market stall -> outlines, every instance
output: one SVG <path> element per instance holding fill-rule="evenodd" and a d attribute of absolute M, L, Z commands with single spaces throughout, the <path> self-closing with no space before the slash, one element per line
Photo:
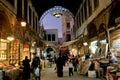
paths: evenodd
<path fill-rule="evenodd" d="M 81 74 L 87 74 L 89 78 L 90 77 L 102 77 L 106 76 L 107 67 L 109 66 L 109 59 L 107 58 L 108 52 L 108 43 L 107 45 L 106 40 L 101 40 L 99 44 L 99 45 L 98 47 L 98 42 L 96 39 L 95 41 L 91 41 L 88 46 L 84 46 L 88 48 L 85 48 L 85 55 L 81 57 L 81 59 L 79 61 L 79 67 L 80 65 L 79 69 L 80 67 L 79 72 Z M 84 56 L 84 61 L 83 59 Z"/>
<path fill-rule="evenodd" d="M 22 77 L 22 69 L 19 68 L 19 66 L 15 66 L 9 65 L 5 63 L 0 62 L 0 80 L 17 80 L 15 79 L 20 80 Z"/>

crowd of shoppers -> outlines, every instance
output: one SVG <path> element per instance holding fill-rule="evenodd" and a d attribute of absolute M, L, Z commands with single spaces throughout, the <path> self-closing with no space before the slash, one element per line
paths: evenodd
<path fill-rule="evenodd" d="M 69 67 L 68 70 L 69 70 L 68 75 L 71 76 L 73 75 L 73 71 L 77 71 L 78 59 L 77 57 L 72 55 L 73 56 L 70 55 L 58 53 L 60 54 L 58 56 L 54 56 L 54 60 L 53 60 L 56 65 L 55 70 L 56 68 L 57 76 L 59 77 L 63 77 L 63 70 L 64 66 L 66 66 L 67 62 Z M 30 61 L 27 56 L 25 58 L 22 63 L 23 63 L 23 80 L 29 80 L 30 79 L 30 75 L 32 74 L 34 78 L 35 77 L 36 80 L 40 80 L 40 75 L 41 65 L 40 58 L 34 54 L 33 57 L 34 58 Z M 31 61 L 31 65 L 30 63 Z"/>
<path fill-rule="evenodd" d="M 70 55 L 65 56 L 64 54 L 59 53 L 59 55 L 57 59 L 56 58 L 56 62 L 57 76 L 59 77 L 63 77 L 63 71 L 64 65 L 65 67 L 67 63 L 68 64 L 69 70 L 69 76 L 73 75 L 73 71 L 76 72 L 77 71 L 77 67 L 79 62 L 78 61 L 78 57 L 73 55 L 72 56 Z"/>

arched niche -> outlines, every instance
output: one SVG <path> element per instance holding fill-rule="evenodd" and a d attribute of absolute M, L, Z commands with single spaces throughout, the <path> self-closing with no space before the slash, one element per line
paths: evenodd
<path fill-rule="evenodd" d="M 99 30 L 98 29 L 99 33 L 101 33 L 105 31 L 106 29 L 106 27 L 104 23 L 102 23 L 101 25 L 100 23 Z"/>
<path fill-rule="evenodd" d="M 11 30 L 11 26 L 8 18 L 4 11 L 0 11 L 0 32 L 4 33 L 3 34 L 7 32 L 10 32 Z"/>
<path fill-rule="evenodd" d="M 104 23 L 101 23 L 98 30 L 99 40 L 102 40 L 106 38 L 107 37 L 106 26 Z"/>
<path fill-rule="evenodd" d="M 118 21 L 120 24 L 120 1 L 118 2 L 117 2 L 115 6 L 113 8 L 110 14 L 109 19 L 108 28 L 109 28 L 116 25 L 117 23 L 118 25 Z"/>
<path fill-rule="evenodd" d="M 94 23 L 90 23 L 87 27 L 88 33 L 88 38 L 92 38 L 96 36 L 97 36 L 97 29 L 95 24 Z"/>

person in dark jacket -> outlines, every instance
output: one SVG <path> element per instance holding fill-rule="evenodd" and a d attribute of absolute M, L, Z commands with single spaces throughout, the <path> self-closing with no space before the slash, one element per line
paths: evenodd
<path fill-rule="evenodd" d="M 31 66 L 33 70 L 33 74 L 35 75 L 36 80 L 40 80 L 40 69 L 41 71 L 40 58 L 38 56 L 37 57 L 35 53 Z M 38 70 L 37 72 L 35 71 Z"/>
<path fill-rule="evenodd" d="M 59 56 L 56 62 L 57 70 L 57 76 L 59 77 L 63 77 L 63 71 L 64 61 L 60 53 Z"/>
<path fill-rule="evenodd" d="M 30 59 L 29 61 L 28 56 L 25 56 L 25 59 L 23 61 L 23 80 L 27 80 L 30 79 Z"/>

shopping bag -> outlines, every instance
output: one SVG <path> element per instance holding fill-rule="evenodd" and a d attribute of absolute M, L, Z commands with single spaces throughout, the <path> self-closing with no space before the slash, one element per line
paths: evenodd
<path fill-rule="evenodd" d="M 38 67 L 35 69 L 35 74 L 38 78 L 40 75 L 40 71 Z"/>

